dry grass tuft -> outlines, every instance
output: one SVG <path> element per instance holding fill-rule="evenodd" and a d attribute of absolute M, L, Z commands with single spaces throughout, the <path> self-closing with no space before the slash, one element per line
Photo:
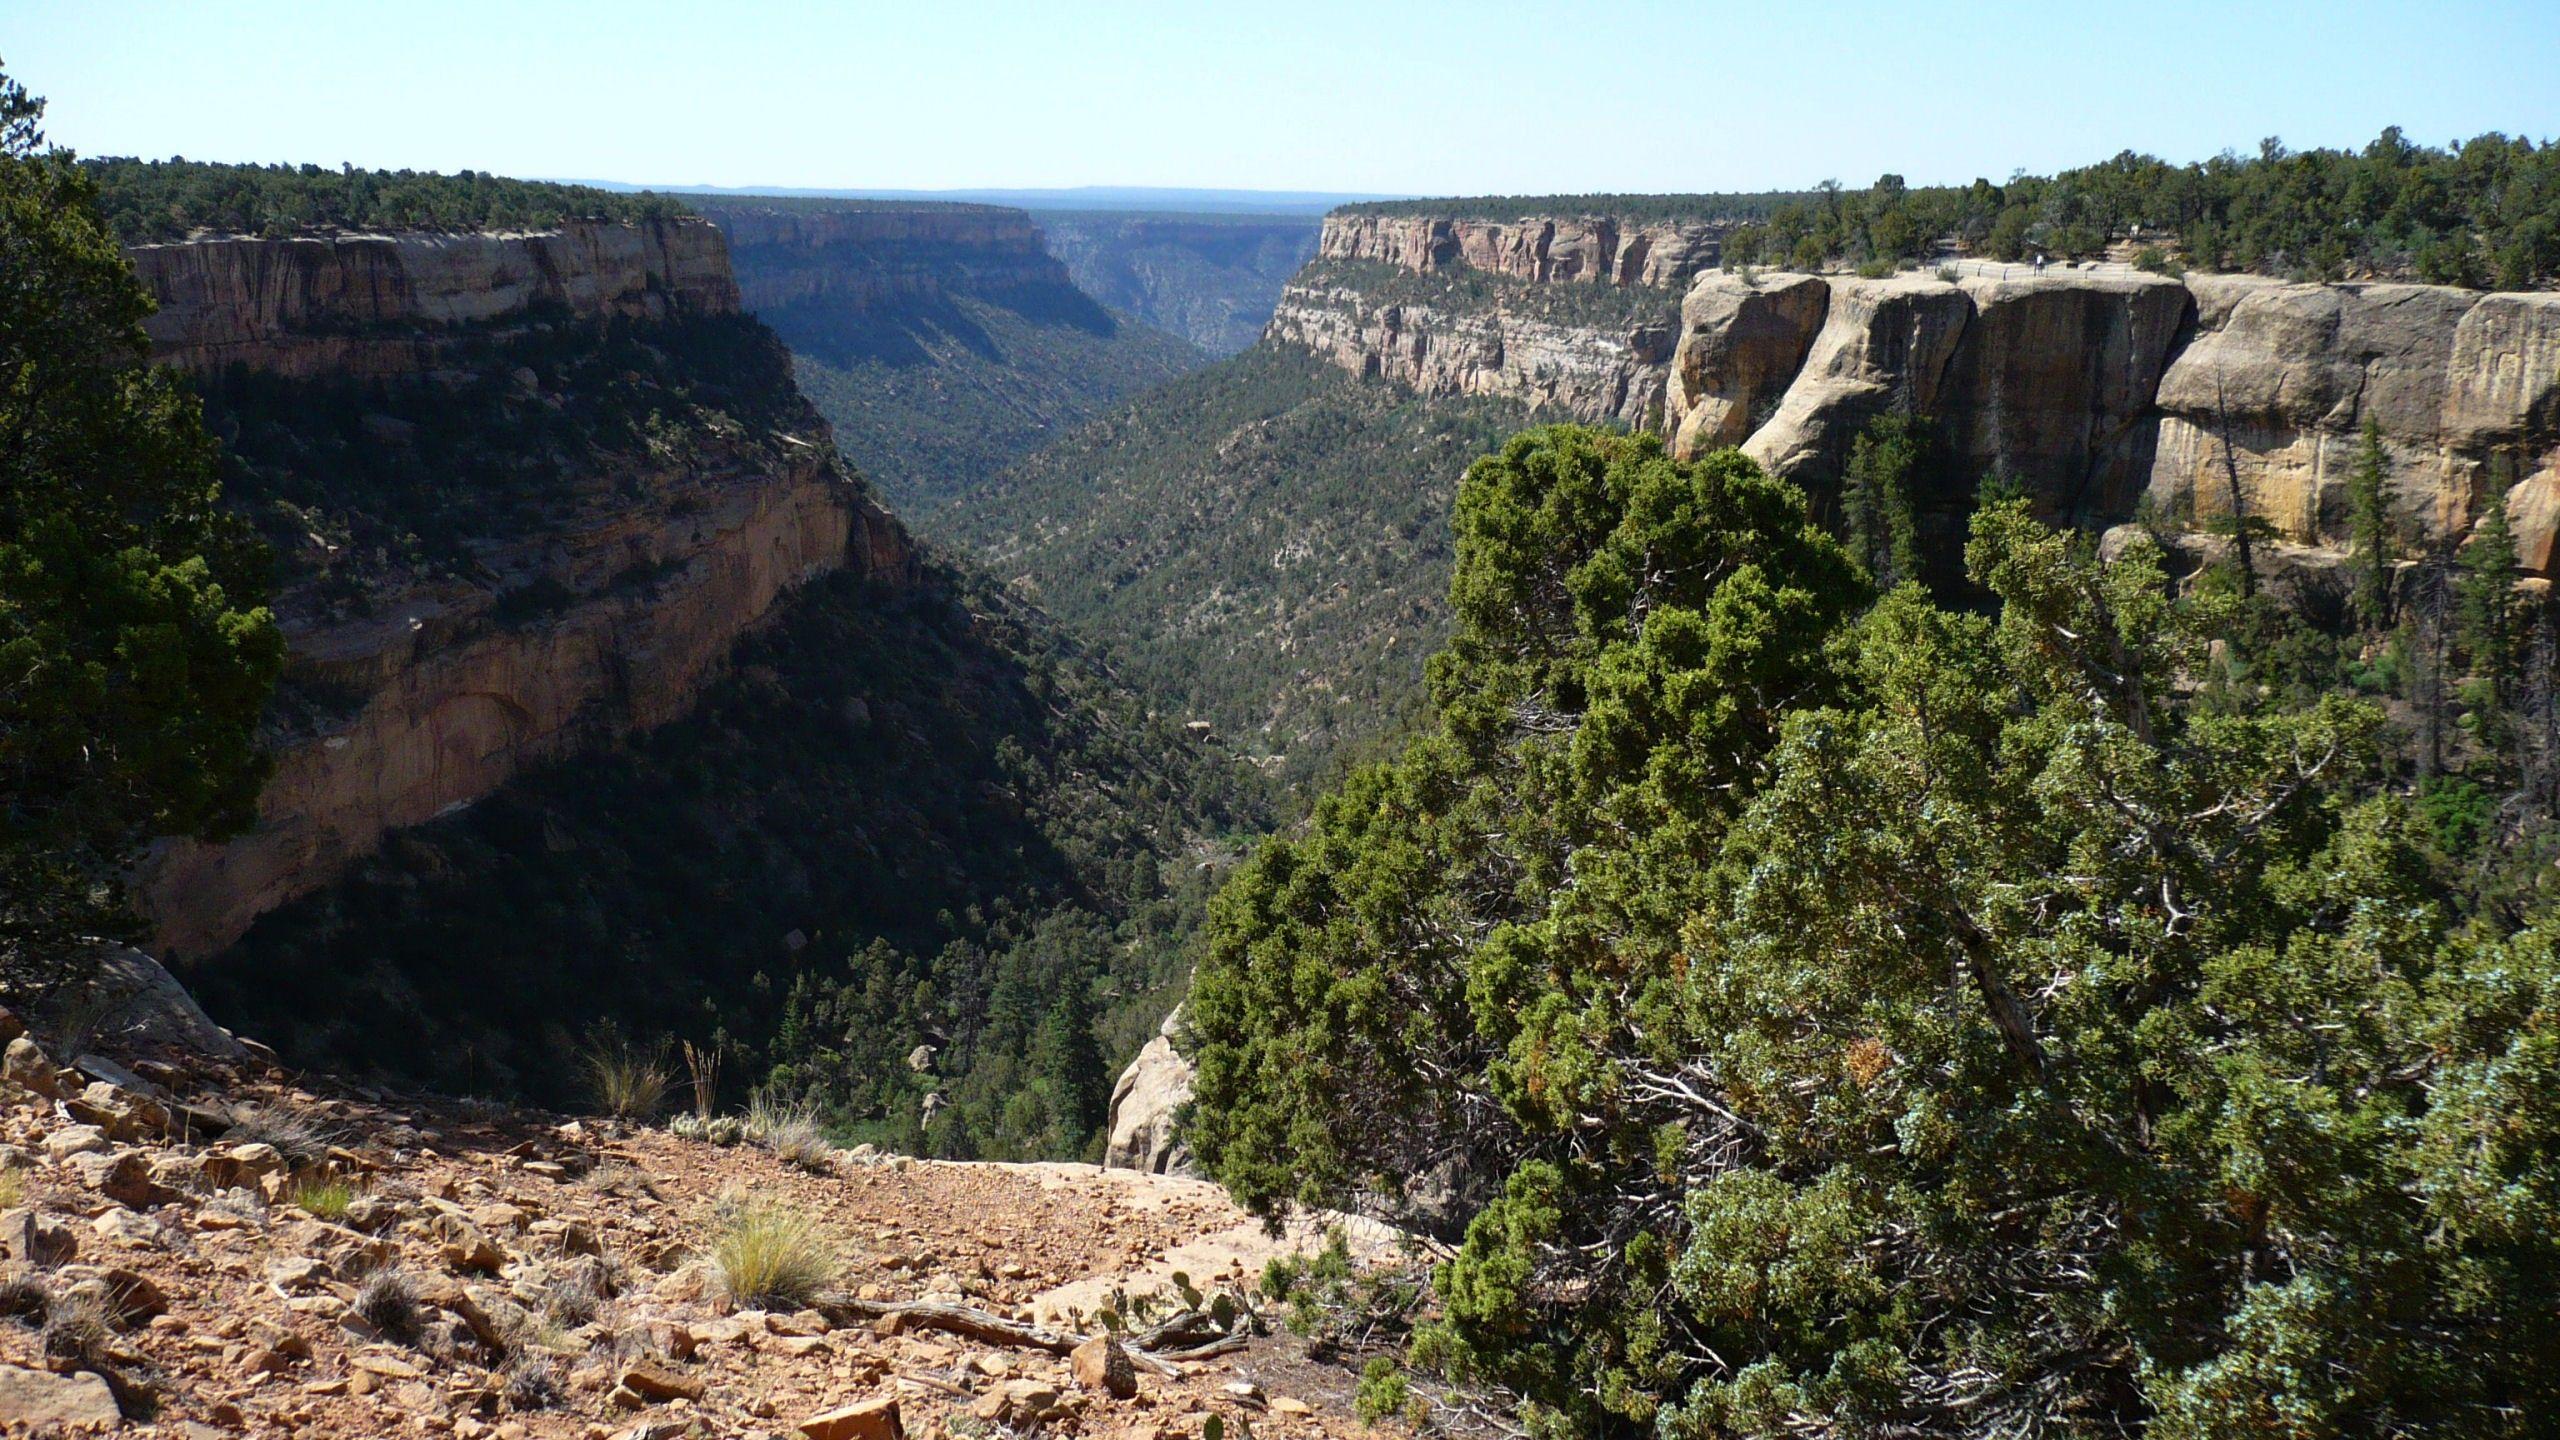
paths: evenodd
<path fill-rule="evenodd" d="M 834 1149 L 818 1123 L 813 1110 L 803 1107 L 783 1107 L 760 1099 L 752 1105 L 744 1123 L 748 1137 L 788 1163 L 805 1170 L 822 1173 L 830 1169 Z"/>
<path fill-rule="evenodd" d="M 674 1081 L 659 1049 L 644 1049 L 614 1037 L 596 1042 L 584 1053 L 583 1064 L 590 1092 L 603 1114 L 618 1119 L 643 1122 L 661 1111 Z"/>
<path fill-rule="evenodd" d="M 566 1400 L 566 1391 L 552 1362 L 538 1357 L 526 1356 L 519 1359 L 506 1370 L 501 1385 L 501 1394 L 508 1409 L 517 1412 L 533 1412 L 556 1408 Z"/>
<path fill-rule="evenodd" d="M 288 1103 L 245 1106 L 233 1112 L 231 1126 L 221 1137 L 225 1144 L 265 1143 L 275 1149 L 291 1169 L 300 1170 L 321 1165 L 332 1145 L 338 1143 L 340 1131 L 336 1123 L 314 1107 Z"/>
<path fill-rule="evenodd" d="M 413 1344 L 423 1331 L 426 1317 L 425 1308 L 405 1276 L 396 1269 L 386 1267 L 375 1271 L 365 1279 L 351 1306 L 352 1312 L 383 1335 L 404 1344 Z"/>
<path fill-rule="evenodd" d="M 841 1268 L 832 1243 L 812 1218 L 780 1201 L 732 1193 L 715 1209 L 710 1255 L 713 1271 L 723 1294 L 734 1306 L 791 1311 L 804 1308 L 835 1282 Z"/>

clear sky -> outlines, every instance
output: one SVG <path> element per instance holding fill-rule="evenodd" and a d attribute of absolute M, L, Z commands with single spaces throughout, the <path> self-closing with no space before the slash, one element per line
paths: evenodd
<path fill-rule="evenodd" d="M 1803 188 L 1830 176 L 1858 186 L 1891 169 L 1920 184 L 2084 164 L 2129 147 L 2185 161 L 2278 134 L 2297 147 L 2361 144 L 2390 123 L 2431 144 L 2487 130 L 2560 137 L 2560 0 L 2324 0 L 1951 5 L 1650 0 L 1464 4 L 1361 0 L 1236 3 L 654 3 L 650 0 L 438 0 L 425 4 L 0 0 L 0 63 L 49 101 L 52 138 L 86 153 L 357 164 L 660 183 L 871 188 L 1035 187 L 1110 184 L 1442 194 Z"/>

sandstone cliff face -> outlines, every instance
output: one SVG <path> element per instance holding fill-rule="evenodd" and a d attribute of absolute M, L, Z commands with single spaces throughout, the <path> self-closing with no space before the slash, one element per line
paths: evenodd
<path fill-rule="evenodd" d="M 2196 335 L 2170 366 L 2159 390 L 2159 454 L 2150 479 L 2155 502 L 2201 516 L 2228 515 L 2232 469 L 2251 510 L 2296 544 L 2336 546 L 2346 539 L 2345 482 L 2365 422 L 2375 422 L 2393 461 L 2401 520 L 2423 544 L 2439 544 L 2464 534 L 2494 488 L 2507 491 L 2527 565 L 2550 574 L 2555 501 L 2560 501 L 2560 295 L 2489 295 L 2419 286 L 2318 287 L 2241 276 L 2196 281 Z"/>
<path fill-rule="evenodd" d="M 261 913 L 324 884 L 392 831 L 471 803 L 537 761 L 684 714 L 741 634 L 798 582 L 841 565 L 896 578 L 912 567 L 905 534 L 838 466 L 815 418 L 789 396 L 807 422 L 802 435 L 739 435 L 670 447 L 537 455 L 556 492 L 540 523 L 474 538 L 464 567 L 380 566 L 359 604 L 320 580 L 289 578 L 276 603 L 290 645 L 286 689 L 274 727 L 277 763 L 251 832 L 225 843 L 164 845 L 136 886 L 160 954 L 194 960 L 227 946 Z M 434 390 L 467 409 L 476 375 L 509 323 L 734 315 L 738 299 L 716 230 L 690 221 L 666 226 L 580 227 L 548 235 L 248 241 L 145 247 L 138 263 L 172 305 L 154 326 L 163 361 L 192 369 L 246 366 L 308 381 L 354 375 Z M 378 443 L 397 446 L 404 425 L 383 424 Z"/>
<path fill-rule="evenodd" d="M 1659 419 L 1674 335 L 1666 299 L 1659 315 L 1619 316 L 1614 323 L 1549 317 L 1504 301 L 1500 294 L 1411 299 L 1385 294 L 1321 265 L 1311 267 L 1284 291 L 1267 331 L 1270 339 L 1303 348 L 1354 373 L 1392 379 L 1427 394 L 1496 396 L 1521 400 L 1578 420 L 1648 426 Z"/>
<path fill-rule="evenodd" d="M 726 235 L 743 305 L 767 316 L 799 306 L 822 305 L 848 313 L 956 290 L 985 293 L 1032 286 L 1063 286 L 1072 283 L 1025 211 L 993 206 L 923 205 L 893 207 L 780 207 L 753 202 L 691 199 L 690 204 Z"/>
<path fill-rule="evenodd" d="M 1709 222 L 1627 222 L 1608 216 L 1533 217 L 1506 222 L 1469 219 L 1381 215 L 1354 212 L 1326 216 L 1318 250 L 1320 258 L 1382 262 L 1420 273 L 1463 267 L 1530 283 L 1586 282 L 1657 287 L 1677 285 L 1719 262 L 1725 225 Z"/>
<path fill-rule="evenodd" d="M 2096 524 L 2126 520 L 2146 494 L 2161 517 L 2202 528 L 2230 512 L 2231 473 L 2237 471 L 2243 503 L 2309 565 L 2347 544 L 2344 483 L 2364 423 L 2376 423 L 2392 460 L 2394 495 L 2411 534 L 2429 545 L 2460 540 L 2496 489 L 2506 492 L 2528 567 L 2550 574 L 2560 513 L 2560 295 L 2488 295 L 2430 286 L 2297 284 L 2253 277 L 2197 277 L 2184 283 L 2141 274 L 2059 273 L 2023 280 L 1761 276 L 1702 275 L 1687 297 L 1665 418 L 1683 454 L 1734 443 L 1775 471 L 1825 485 L 1837 476 L 1859 427 L 1894 406 L 1933 420 L 1971 472 L 2009 471 L 2055 516 Z"/>
<path fill-rule="evenodd" d="M 160 308 L 146 325 L 158 360 L 196 373 L 212 372 L 236 364 L 291 377 L 410 375 L 433 367 L 450 331 L 525 320 L 545 310 L 657 319 L 678 313 L 733 313 L 740 303 L 721 238 L 709 224 L 687 218 L 629 224 L 582 222 L 534 233 L 358 235 L 215 239 L 133 247 L 127 252 Z"/>
<path fill-rule="evenodd" d="M 2229 513 L 2235 470 L 2243 502 L 2300 565 L 2324 564 L 2347 544 L 2344 482 L 2365 421 L 2378 425 L 2393 463 L 2394 496 L 2409 535 L 2429 546 L 2459 542 L 2495 491 L 2505 493 L 2528 567 L 2552 574 L 2560 551 L 2560 295 L 2477 293 L 2417 285 L 2317 285 L 2231 275 L 2176 280 L 2122 269 L 2069 270 L 2020 279 L 1726 274 L 1714 269 L 1717 226 L 1631 226 L 1601 217 L 1491 221 L 1349 213 L 1328 217 L 1316 260 L 1285 291 L 1267 334 L 1347 368 L 1437 394 L 1501 394 L 1568 418 L 1661 429 L 1684 455 L 1729 445 L 1823 493 L 1838 479 L 1859 430 L 1890 409 L 1931 420 L 1957 472 L 2010 474 L 2055 518 L 2098 525 L 2128 521 L 2146 497 L 2158 518 L 2203 532 Z M 1685 287 L 1671 333 L 1629 302 Z M 1930 496 L 1948 538 L 1969 496 Z"/>
<path fill-rule="evenodd" d="M 1303 347 L 1352 372 L 1391 378 L 1430 394 L 1484 395 L 1520 400 L 1568 419 L 1650 428 L 1669 423 L 1665 408 L 1682 285 L 1717 263 L 1724 226 L 1705 222 L 1626 222 L 1607 216 L 1536 217 L 1509 222 L 1353 213 L 1327 216 L 1315 260 L 1283 291 L 1266 333 L 1273 341 Z"/>

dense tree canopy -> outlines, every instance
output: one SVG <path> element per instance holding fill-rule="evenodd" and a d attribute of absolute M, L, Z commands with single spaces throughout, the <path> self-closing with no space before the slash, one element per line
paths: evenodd
<path fill-rule="evenodd" d="M 1220 897 L 1192 1009 L 1201 1156 L 1250 1203 L 1355 1203 L 1464 1234 L 1416 1360 L 1523 1396 L 1539 1429 L 1705 1435 L 2515 1435 L 2560 1400 L 2560 1331 L 2544 1278 L 2560 1267 L 2560 922 L 2469 897 L 2428 813 L 2388 783 L 2392 741 L 2370 703 L 2232 679 L 2253 604 L 2220 583 L 2174 589 L 2145 541 L 2107 559 L 1998 500 L 1977 516 L 1966 561 L 1991 613 L 1945 609 L 1908 584 L 1870 603 L 1857 565 L 1803 522 L 1800 498 L 1731 452 L 1674 464 L 1649 441 L 1560 429 L 1530 433 L 1470 472 L 1458 507 L 1458 635 L 1431 668 L 1439 723 L 1323 802 L 1306 834 L 1271 842 Z"/>
<path fill-rule="evenodd" d="M 46 148 L 37 127 L 42 104 L 0 75 L 0 978 L 42 978 L 68 939 L 115 924 L 119 873 L 144 837 L 212 830 L 243 817 L 262 777 L 253 731 L 282 656 L 277 631 L 257 592 L 260 572 L 241 530 L 218 510 L 212 451 L 193 399 L 169 375 L 149 369 L 141 323 L 151 304 L 97 210 L 94 185 L 66 152 Z"/>
<path fill-rule="evenodd" d="M 682 202 L 651 192 L 617 193 L 586 186 L 520 180 L 467 170 L 452 174 L 284 164 L 258 165 L 105 157 L 82 163 L 97 183 L 100 207 L 116 234 L 127 243 L 180 240 L 195 232 L 280 236 L 313 229 L 418 229 L 464 231 L 553 225 L 571 219 L 635 220 L 689 214 Z"/>

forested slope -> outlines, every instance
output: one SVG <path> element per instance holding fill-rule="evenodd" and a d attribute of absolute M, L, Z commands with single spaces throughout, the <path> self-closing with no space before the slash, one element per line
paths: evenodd
<path fill-rule="evenodd" d="M 1345 747 L 1389 730 L 1417 696 L 1422 658 L 1446 632 L 1447 510 L 1464 464 L 1526 420 L 1526 407 L 1499 401 L 1432 400 L 1345 374 L 1293 349 L 1264 345 L 1175 382 L 1022 462 L 983 495 L 948 508 L 935 523 L 976 547 L 993 574 L 1029 581 L 1048 610 L 1105 646 L 1134 685 L 1219 728 L 1288 783 L 1315 773 Z"/>

